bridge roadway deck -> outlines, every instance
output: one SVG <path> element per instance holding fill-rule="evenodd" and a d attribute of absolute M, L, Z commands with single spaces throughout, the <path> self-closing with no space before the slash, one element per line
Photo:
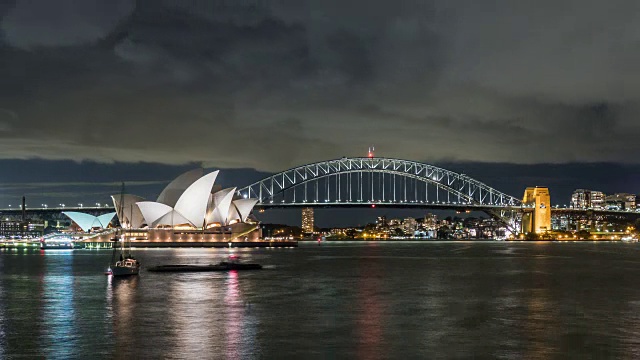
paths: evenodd
<path fill-rule="evenodd" d="M 533 211 L 533 208 L 529 208 L 517 206 L 510 207 L 504 206 L 481 205 L 434 203 L 406 202 L 397 202 L 393 203 L 387 202 L 364 202 L 360 203 L 336 202 L 325 202 L 311 203 L 274 203 L 256 204 L 255 209 L 276 209 L 299 208 L 309 207 L 320 208 L 373 208 L 396 209 L 429 209 L 440 210 L 475 211 L 498 210 Z"/>
<path fill-rule="evenodd" d="M 25 212 L 27 215 L 35 213 L 61 213 L 64 211 L 70 211 L 83 212 L 96 215 L 109 213 L 110 212 L 115 212 L 115 208 L 111 206 L 107 207 L 87 207 L 89 206 L 81 207 L 49 207 L 45 208 L 41 207 L 28 207 L 27 205 Z M 23 211 L 19 208 L 6 208 L 0 209 L 0 214 L 10 214 L 12 215 L 19 214 Z"/>

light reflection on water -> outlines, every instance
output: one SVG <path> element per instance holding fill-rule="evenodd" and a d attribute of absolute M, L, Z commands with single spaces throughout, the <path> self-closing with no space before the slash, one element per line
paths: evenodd
<path fill-rule="evenodd" d="M 330 243 L 291 249 L 241 250 L 244 257 L 272 267 L 268 270 L 252 272 L 165 274 L 142 271 L 140 276 L 117 280 L 102 274 L 111 252 L 81 251 L 42 252 L 25 250 L 0 253 L 0 359 L 21 356 L 40 358 L 216 358 L 239 359 L 264 358 L 460 358 L 469 357 L 510 359 L 579 358 L 638 358 L 640 354 L 640 287 L 636 285 L 640 272 L 640 244 L 627 244 L 420 243 L 350 244 L 343 246 Z M 230 252 L 225 249 L 165 249 L 135 251 L 144 267 L 165 263 L 215 263 Z"/>
<path fill-rule="evenodd" d="M 210 274 L 202 273 L 187 273 L 177 274 L 166 274 L 171 286 L 168 293 L 167 305 L 171 310 L 166 326 L 168 332 L 172 334 L 171 337 L 174 342 L 172 349 L 169 353 L 169 357 L 180 358 L 190 353 L 202 354 L 219 353 L 220 349 L 220 343 L 224 335 L 224 328 L 222 324 L 222 312 L 213 311 L 222 300 L 219 287 L 220 279 L 216 278 L 211 278 Z"/>
<path fill-rule="evenodd" d="M 79 334 L 76 333 L 75 315 L 76 307 L 74 303 L 74 284 L 73 257 L 62 254 L 56 259 L 50 256 L 45 256 L 45 270 L 41 278 L 42 295 L 40 299 L 42 303 L 42 338 L 44 351 L 49 358 L 57 359 L 70 358 L 74 352 Z"/>
<path fill-rule="evenodd" d="M 240 286 L 240 275 L 238 271 L 231 271 L 227 274 L 226 285 L 226 292 L 224 302 L 227 309 L 224 322 L 225 336 L 225 354 L 227 359 L 245 359 L 252 356 L 257 357 L 260 353 L 259 343 L 255 340 L 256 332 L 256 321 L 253 312 L 253 304 L 243 296 Z"/>
<path fill-rule="evenodd" d="M 383 332 L 385 309 L 388 305 L 382 302 L 385 300 L 378 295 L 381 290 L 384 286 L 381 283 L 382 274 L 378 262 L 366 259 L 360 260 L 366 262 L 365 266 L 358 267 L 361 273 L 358 277 L 357 294 L 357 302 L 360 307 L 357 312 L 356 324 L 358 341 L 357 356 L 360 359 L 381 359 L 384 339 Z"/>
<path fill-rule="evenodd" d="M 107 317 L 112 323 L 111 333 L 115 341 L 115 350 L 116 354 L 126 354 L 130 353 L 135 344 L 135 339 L 138 335 L 136 332 L 136 309 L 138 305 L 135 299 L 139 278 L 134 276 L 132 277 L 121 277 L 105 276 L 108 285 L 107 290 Z"/>
<path fill-rule="evenodd" d="M 0 358 L 6 358 L 5 349 L 7 347 L 6 336 L 6 324 L 7 322 L 4 308 L 5 310 L 6 302 L 5 304 L 4 285 L 0 279 Z M 2 263 L 0 261 L 0 273 L 4 272 L 3 271 Z"/>

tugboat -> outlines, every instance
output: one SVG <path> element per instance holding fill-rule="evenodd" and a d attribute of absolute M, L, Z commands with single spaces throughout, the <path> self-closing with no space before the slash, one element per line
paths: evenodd
<path fill-rule="evenodd" d="M 262 265 L 254 263 L 247 263 L 241 262 L 238 256 L 234 255 L 230 255 L 228 260 L 219 262 L 218 264 L 200 265 L 179 264 L 171 265 L 160 265 L 149 268 L 148 271 L 155 272 L 194 272 L 217 271 L 246 270 L 258 270 L 263 268 Z"/>

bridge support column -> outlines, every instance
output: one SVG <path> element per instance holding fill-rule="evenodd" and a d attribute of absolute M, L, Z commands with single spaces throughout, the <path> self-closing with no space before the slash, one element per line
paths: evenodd
<path fill-rule="evenodd" d="M 529 206 L 533 206 L 533 212 L 524 212 L 522 220 L 522 233 L 528 233 L 543 234 L 551 230 L 551 206 L 549 189 L 546 187 L 536 187 L 538 186 L 526 188 L 523 199 L 523 205 Z"/>

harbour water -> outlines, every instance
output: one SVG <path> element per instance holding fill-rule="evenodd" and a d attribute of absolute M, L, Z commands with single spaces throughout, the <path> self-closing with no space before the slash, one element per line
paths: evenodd
<path fill-rule="evenodd" d="M 640 350 L 640 244 L 634 243 L 378 242 L 328 243 L 301 243 L 298 249 L 145 249 L 134 252 L 143 265 L 140 276 L 127 279 L 112 279 L 102 274 L 112 254 L 108 251 L 84 250 L 0 250 L 0 359 L 26 357 L 59 359 L 118 358 L 222 359 L 345 358 L 367 359 L 408 358 L 500 358 L 504 359 L 589 358 L 639 358 Z M 152 273 L 144 270 L 145 266 L 173 263 L 210 264 L 218 261 L 232 252 L 268 268 L 260 271 L 217 273 Z"/>

